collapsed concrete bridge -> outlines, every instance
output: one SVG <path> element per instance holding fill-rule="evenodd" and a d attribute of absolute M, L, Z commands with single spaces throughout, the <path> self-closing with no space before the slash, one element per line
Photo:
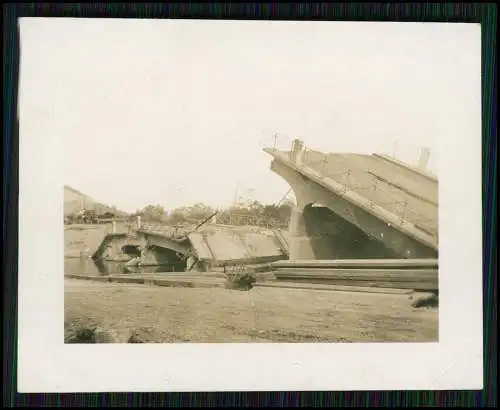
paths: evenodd
<path fill-rule="evenodd" d="M 188 231 L 180 231 L 173 227 L 153 225 L 144 225 L 130 233 L 115 233 L 106 235 L 98 248 L 91 257 L 95 260 L 124 261 L 130 266 L 147 266 L 178 265 L 177 271 L 207 271 L 214 268 L 232 265 L 254 265 L 270 263 L 288 258 L 288 235 L 286 231 L 266 229 L 260 227 L 244 226 L 232 226 L 208 224 L 196 230 Z"/>
<path fill-rule="evenodd" d="M 306 149 L 301 141 L 295 140 L 290 151 L 267 148 L 263 150 L 273 157 L 271 169 L 286 180 L 294 192 L 297 203 L 291 214 L 290 233 L 289 259 L 370 259 L 425 258 L 438 259 L 438 179 L 424 170 L 412 167 L 390 157 L 375 154 L 371 155 L 326 153 Z"/>

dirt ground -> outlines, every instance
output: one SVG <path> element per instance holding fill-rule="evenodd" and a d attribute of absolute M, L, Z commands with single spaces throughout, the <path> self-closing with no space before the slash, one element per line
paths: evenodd
<path fill-rule="evenodd" d="M 438 340 L 438 310 L 434 308 L 412 308 L 409 295 L 396 295 L 266 288 L 255 288 L 248 292 L 218 288 L 203 289 L 191 288 L 170 288 L 140 285 L 130 285 L 65 279 L 65 332 L 67 339 L 80 327 L 97 327 L 113 333 L 113 342 L 127 342 L 131 336 L 140 342 L 360 342 L 434 342 Z"/>

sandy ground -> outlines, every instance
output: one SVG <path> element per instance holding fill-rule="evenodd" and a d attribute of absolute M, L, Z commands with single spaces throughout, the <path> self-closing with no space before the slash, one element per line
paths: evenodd
<path fill-rule="evenodd" d="M 106 283 L 65 279 L 65 332 L 68 336 L 77 328 L 84 326 L 101 328 L 114 334 L 114 342 L 126 342 L 130 336 L 134 335 L 143 342 L 348 342 L 434 342 L 438 340 L 438 310 L 434 308 L 412 308 L 408 295 L 396 295 L 265 288 L 255 288 L 248 292 L 217 288 L 207 289 L 185 288 L 174 288 Z"/>

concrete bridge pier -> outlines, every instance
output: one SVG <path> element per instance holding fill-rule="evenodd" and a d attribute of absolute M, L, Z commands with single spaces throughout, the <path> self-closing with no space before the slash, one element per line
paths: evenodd
<path fill-rule="evenodd" d="M 290 185 L 294 193 L 296 200 L 296 205 L 292 209 L 289 226 L 290 243 L 289 244 L 289 258 L 293 260 L 308 259 L 317 259 L 317 255 L 313 243 L 318 238 L 313 238 L 308 230 L 307 223 L 305 216 L 305 209 L 308 204 L 313 201 L 309 192 L 309 181 L 298 178 L 296 174 L 294 175 L 293 171 L 275 160 L 271 165 L 271 169 L 286 180 Z M 292 157 L 294 161 L 301 162 L 301 145 L 298 144 L 294 146 L 298 152 L 293 153 Z"/>
<path fill-rule="evenodd" d="M 311 239 L 306 228 L 306 222 L 304 216 L 304 208 L 300 206 L 295 206 L 292 210 L 289 228 L 290 240 L 289 251 L 290 259 L 294 260 L 301 259 L 316 259 L 315 253 L 312 246 Z"/>

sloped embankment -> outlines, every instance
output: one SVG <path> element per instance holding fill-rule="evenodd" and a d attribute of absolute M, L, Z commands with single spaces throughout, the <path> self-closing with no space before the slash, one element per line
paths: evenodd
<path fill-rule="evenodd" d="M 107 225 L 70 225 L 65 227 L 64 237 L 65 247 L 65 257 L 80 257 L 82 251 L 90 255 L 97 249 L 105 236 L 112 229 Z"/>

